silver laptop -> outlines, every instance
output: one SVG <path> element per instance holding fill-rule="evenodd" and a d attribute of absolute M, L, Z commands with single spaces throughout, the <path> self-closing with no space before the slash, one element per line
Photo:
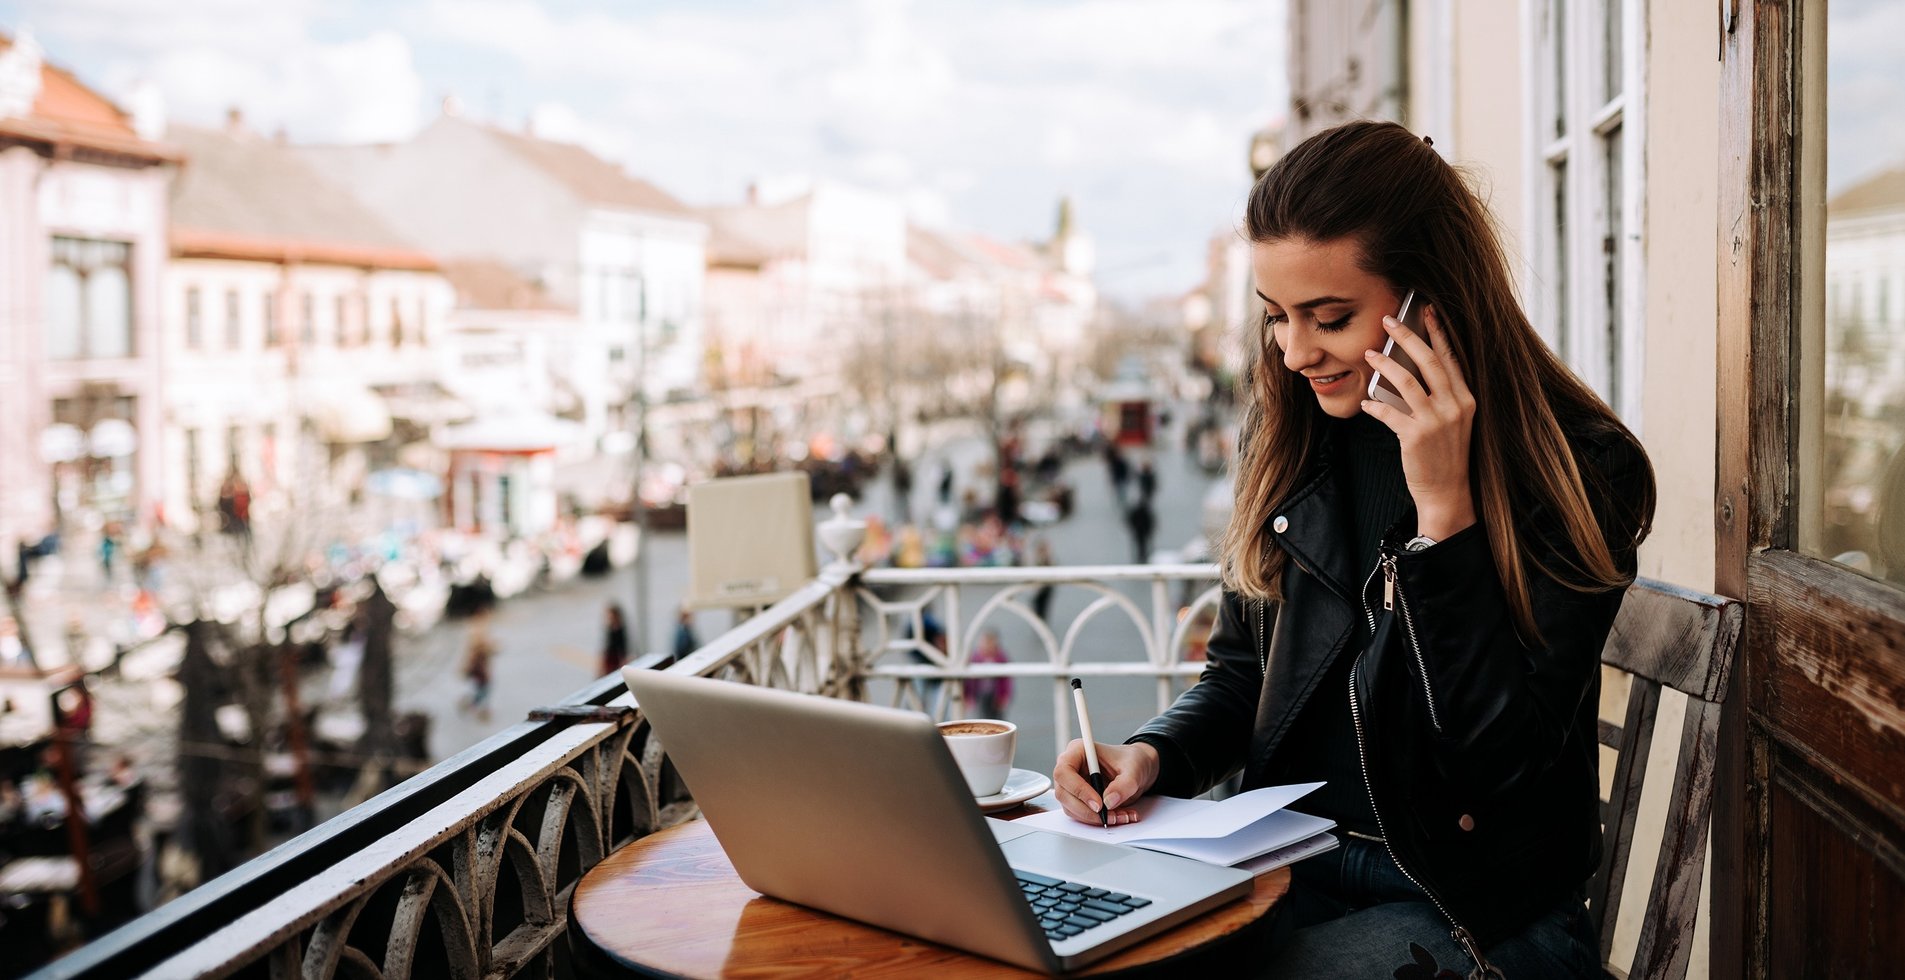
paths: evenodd
<path fill-rule="evenodd" d="M 1028 830 L 982 816 L 933 723 L 920 713 L 629 667 L 623 676 L 744 883 L 760 893 L 1028 968 L 1053 972 L 1078 968 L 1251 891 L 1251 874 L 1145 850 Z"/>

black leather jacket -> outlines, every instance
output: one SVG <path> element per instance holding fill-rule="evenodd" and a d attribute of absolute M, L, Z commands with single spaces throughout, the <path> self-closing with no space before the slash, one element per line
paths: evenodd
<path fill-rule="evenodd" d="M 1600 862 L 1597 726 L 1600 655 L 1624 592 L 1579 593 L 1531 569 L 1528 574 L 1541 645 L 1526 646 L 1517 635 L 1480 523 L 1417 553 L 1399 546 L 1415 533 L 1413 512 L 1387 533 L 1375 568 L 1357 567 L 1346 547 L 1349 503 L 1324 459 L 1311 480 L 1274 511 L 1273 528 L 1288 557 L 1280 606 L 1226 593 L 1202 680 L 1131 738 L 1157 746 L 1162 766 L 1153 793 L 1198 795 L 1240 769 L 1245 790 L 1265 785 L 1281 741 L 1307 700 L 1322 693 L 1318 684 L 1338 656 L 1357 657 L 1350 684 L 1367 790 L 1393 859 L 1434 900 L 1470 953 L 1505 938 L 1582 886 Z M 1643 455 L 1612 434 L 1573 442 L 1586 487 L 1621 568 L 1631 578 L 1635 570 L 1633 507 L 1652 475 Z M 1565 541 L 1552 517 L 1534 512 L 1522 524 L 1523 541 Z M 1359 650 L 1362 631 L 1373 620 L 1374 640 Z"/>

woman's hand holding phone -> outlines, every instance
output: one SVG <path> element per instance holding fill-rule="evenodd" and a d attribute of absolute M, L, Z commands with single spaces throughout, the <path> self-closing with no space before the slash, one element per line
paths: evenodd
<path fill-rule="evenodd" d="M 1427 342 L 1392 317 L 1384 317 L 1384 327 L 1396 345 L 1408 353 L 1421 377 L 1405 369 L 1396 359 L 1373 349 L 1365 352 L 1366 359 L 1393 386 L 1409 407 L 1408 412 L 1373 399 L 1363 400 L 1362 409 L 1398 434 L 1406 483 L 1417 510 L 1417 533 L 1441 540 L 1475 523 L 1475 509 L 1469 481 L 1469 451 L 1476 403 L 1456 362 L 1442 353 L 1449 349 L 1434 307 L 1423 309 L 1429 336 Z"/>

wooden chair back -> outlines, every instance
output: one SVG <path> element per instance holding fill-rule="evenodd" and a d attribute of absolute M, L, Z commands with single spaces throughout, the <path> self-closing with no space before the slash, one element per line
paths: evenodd
<path fill-rule="evenodd" d="M 1641 578 L 1630 587 L 1603 653 L 1602 662 L 1631 676 L 1624 720 L 1619 726 L 1602 719 L 1598 739 L 1617 753 L 1609 799 L 1603 802 L 1604 847 L 1601 867 L 1589 885 L 1588 907 L 1598 929 L 1604 974 L 1611 978 L 1639 977 L 1681 980 L 1687 975 L 1704 871 L 1720 717 L 1728 676 L 1737 659 L 1745 608 L 1740 602 L 1659 582 Z M 1666 825 L 1644 908 L 1636 909 L 1643 923 L 1631 969 L 1628 974 L 1609 963 L 1616 921 L 1619 916 L 1663 687 L 1687 695 Z"/>

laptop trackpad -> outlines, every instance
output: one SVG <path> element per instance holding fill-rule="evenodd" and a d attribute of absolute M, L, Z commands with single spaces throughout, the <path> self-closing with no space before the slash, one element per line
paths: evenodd
<path fill-rule="evenodd" d="M 1046 832 L 1033 832 L 1005 842 L 1001 846 L 1008 863 L 1012 867 L 1066 876 L 1082 874 L 1098 867 L 1131 856 L 1130 850 L 1112 844 L 1079 839 Z"/>

